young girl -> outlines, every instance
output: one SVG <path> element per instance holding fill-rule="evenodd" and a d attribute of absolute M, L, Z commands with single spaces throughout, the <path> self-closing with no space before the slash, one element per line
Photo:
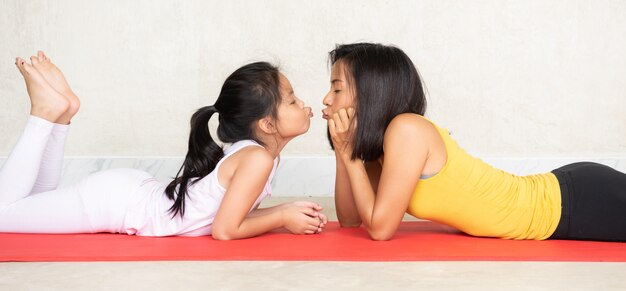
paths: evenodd
<path fill-rule="evenodd" d="M 70 121 L 79 108 L 78 98 L 70 89 L 61 72 L 41 51 L 31 58 L 31 65 L 17 57 L 16 65 L 24 77 L 31 102 L 31 112 L 23 133 L 0 172 L 0 231 L 27 233 L 87 233 L 104 232 L 132 234 L 146 236 L 189 236 L 212 235 L 214 239 L 225 240 L 251 237 L 279 228 L 285 228 L 295 234 L 312 234 L 320 232 L 327 221 L 318 204 L 304 201 L 285 204 L 263 209 L 257 208 L 260 202 L 271 193 L 270 182 L 279 160 L 279 153 L 290 140 L 308 130 L 312 112 L 295 95 L 288 80 L 275 66 L 262 62 L 249 64 L 240 68 L 227 78 L 214 105 L 201 108 L 192 116 L 188 152 L 180 171 L 171 183 L 164 185 L 145 172 L 132 169 L 115 169 L 92 174 L 76 185 L 63 189 L 56 189 L 61 173 L 64 144 Z M 217 112 L 219 116 L 218 138 L 233 145 L 224 150 L 213 141 L 208 129 L 208 121 Z"/>
<path fill-rule="evenodd" d="M 349 227 L 363 224 L 373 240 L 388 240 L 393 236 L 405 212 L 417 217 L 449 225 L 471 235 L 512 239 L 561 239 L 626 241 L 626 175 L 606 166 L 592 163 L 578 163 L 565 166 L 548 173 L 520 177 L 498 170 L 469 155 L 450 137 L 449 133 L 423 116 L 426 106 L 421 80 L 413 64 L 406 54 L 398 48 L 376 44 L 360 43 L 339 46 L 329 54 L 332 66 L 330 91 L 323 100 L 326 107 L 323 111 L 335 151 L 337 172 L 335 188 L 336 211 L 341 225 Z"/>

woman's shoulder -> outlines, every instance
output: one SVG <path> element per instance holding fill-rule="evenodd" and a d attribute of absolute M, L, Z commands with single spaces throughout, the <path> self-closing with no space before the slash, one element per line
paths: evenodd
<path fill-rule="evenodd" d="M 435 145 L 440 145 L 441 137 L 436 125 L 421 115 L 410 113 L 402 113 L 393 118 L 386 130 L 384 137 L 384 142 L 383 147 L 387 149 L 398 148 L 404 148 L 409 147 L 415 150 L 421 148 L 429 152 Z"/>
<path fill-rule="evenodd" d="M 431 121 L 420 115 L 412 113 L 403 113 L 394 117 L 391 121 L 385 133 L 385 136 L 392 135 L 405 136 L 411 136 L 428 134 L 437 133 L 437 130 L 435 126 Z"/>
<path fill-rule="evenodd" d="M 422 174 L 431 175 L 440 171 L 446 162 L 447 155 L 446 153 L 445 142 L 441 135 L 440 130 L 435 124 L 421 115 L 406 113 L 397 116 L 391 121 L 385 134 L 383 147 L 386 153 L 396 156 L 396 160 L 400 159 L 405 162 L 422 165 Z"/>

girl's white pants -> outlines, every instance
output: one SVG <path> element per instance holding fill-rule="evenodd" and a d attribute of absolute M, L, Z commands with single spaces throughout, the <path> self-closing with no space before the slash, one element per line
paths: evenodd
<path fill-rule="evenodd" d="M 64 189 L 57 189 L 62 170 L 64 146 L 69 126 L 56 124 L 34 116 L 30 116 L 22 134 L 0 171 L 0 232 L 35 233 L 90 233 L 97 232 L 128 233 L 125 221 L 130 205 L 137 202 L 137 194 L 143 181 L 153 178 L 147 173 L 132 169 L 118 169 L 98 172 L 90 175 L 78 184 Z"/>

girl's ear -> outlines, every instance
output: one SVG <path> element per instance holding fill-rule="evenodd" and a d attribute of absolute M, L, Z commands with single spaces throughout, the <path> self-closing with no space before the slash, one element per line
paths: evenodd
<path fill-rule="evenodd" d="M 270 117 L 269 116 L 261 119 L 257 122 L 257 124 L 261 131 L 267 134 L 272 134 L 276 133 L 276 128 L 274 120 Z"/>

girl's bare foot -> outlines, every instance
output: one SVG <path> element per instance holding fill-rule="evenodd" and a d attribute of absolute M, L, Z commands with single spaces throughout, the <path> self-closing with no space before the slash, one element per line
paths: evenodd
<path fill-rule="evenodd" d="M 57 123 L 64 124 L 69 124 L 72 118 L 78 111 L 80 106 L 80 102 L 78 98 L 70 88 L 64 76 L 57 66 L 54 65 L 50 60 L 42 51 L 38 51 L 37 57 L 32 56 L 31 59 L 33 66 L 45 79 L 50 85 L 62 95 L 65 96 L 69 104 L 69 108 L 57 121 Z"/>
<path fill-rule="evenodd" d="M 54 123 L 69 109 L 70 105 L 66 97 L 65 97 L 55 90 L 35 68 L 20 58 L 16 58 L 16 65 L 23 76 L 26 83 L 28 93 L 31 100 L 31 115 L 33 115 L 47 120 Z"/>

